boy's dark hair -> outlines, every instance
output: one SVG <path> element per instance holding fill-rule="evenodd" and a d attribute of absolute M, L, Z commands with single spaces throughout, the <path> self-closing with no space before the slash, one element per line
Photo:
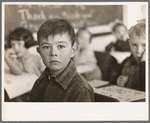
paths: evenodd
<path fill-rule="evenodd" d="M 50 20 L 49 20 L 42 24 L 41 27 L 40 26 L 38 33 L 37 31 L 37 36 L 38 42 L 40 42 L 40 38 L 42 37 L 47 39 L 49 35 L 53 35 L 53 36 L 58 34 L 62 34 L 68 32 L 68 34 L 69 34 L 72 41 L 71 44 L 72 42 L 72 47 L 75 41 L 75 33 L 73 28 L 71 24 L 71 23 L 64 19 L 59 19 L 55 18 Z"/>
<path fill-rule="evenodd" d="M 88 27 L 83 27 L 81 28 L 80 28 L 76 34 L 76 42 L 77 40 L 78 35 L 79 36 L 82 31 L 88 32 L 90 36 L 90 40 L 89 43 L 91 43 L 92 35 L 88 29 L 86 28 Z M 78 42 L 77 41 L 77 43 L 78 43 Z"/>
<path fill-rule="evenodd" d="M 25 43 L 25 47 L 28 48 L 34 45 L 34 39 L 31 32 L 27 29 L 22 27 L 18 27 L 20 28 L 17 28 L 11 32 L 10 33 L 8 36 L 8 45 L 9 49 L 11 46 L 11 41 L 13 40 L 17 40 L 18 41 L 23 40 Z"/>
<path fill-rule="evenodd" d="M 127 27 L 122 23 L 116 23 L 112 28 L 112 32 L 116 32 L 116 29 L 121 26 L 125 27 L 127 31 Z"/>

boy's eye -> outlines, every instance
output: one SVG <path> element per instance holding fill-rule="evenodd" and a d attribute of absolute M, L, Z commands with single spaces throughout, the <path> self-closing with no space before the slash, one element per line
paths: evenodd
<path fill-rule="evenodd" d="M 138 46 L 136 44 L 132 44 L 132 47 L 136 48 Z"/>
<path fill-rule="evenodd" d="M 62 45 L 58 45 L 58 48 L 63 49 L 61 48 L 65 48 L 66 47 Z"/>
<path fill-rule="evenodd" d="M 47 46 L 43 46 L 43 49 L 49 49 L 51 47 Z"/>

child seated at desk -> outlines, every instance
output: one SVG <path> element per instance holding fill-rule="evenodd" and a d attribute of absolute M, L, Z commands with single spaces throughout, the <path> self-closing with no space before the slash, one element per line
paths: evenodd
<path fill-rule="evenodd" d="M 121 65 L 119 75 L 120 73 L 120 75 L 117 80 L 117 84 L 120 86 L 121 86 L 138 90 L 143 91 L 145 91 L 145 50 L 146 50 L 145 46 L 146 40 L 145 27 L 145 23 L 139 23 L 134 26 L 130 28 L 129 33 L 129 41 L 131 52 L 131 56 L 127 58 L 123 61 Z"/>
<path fill-rule="evenodd" d="M 112 50 L 117 51 L 123 52 L 128 51 L 130 51 L 130 47 L 128 41 L 128 32 L 127 28 L 124 24 L 120 23 L 116 23 L 113 27 L 112 30 L 112 34 L 116 37 L 116 41 L 115 42 L 111 42 L 107 47 L 106 45 L 106 52 L 108 52 L 108 53 L 112 51 Z"/>
<path fill-rule="evenodd" d="M 75 57 L 74 56 L 74 61 L 77 67 L 81 65 L 85 65 L 90 66 L 92 70 L 88 72 L 88 70 L 86 73 L 82 73 L 82 74 L 86 80 L 90 80 L 88 81 L 95 79 L 101 79 L 102 77 L 102 73 L 100 69 L 97 65 L 97 61 L 95 57 L 94 52 L 91 48 L 90 45 L 91 41 L 91 37 L 92 37 L 90 32 L 84 27 L 80 29 L 79 30 L 76 35 L 76 41 L 78 45 L 79 46 L 78 51 Z"/>
<path fill-rule="evenodd" d="M 75 40 L 75 33 L 73 28 L 69 22 L 64 19 L 51 19 L 42 24 L 38 32 L 37 36 L 39 44 L 39 46 L 37 50 L 41 56 L 46 67 L 46 69 L 35 83 L 31 91 L 30 96 L 30 101 L 33 102 L 93 102 L 94 100 L 94 94 L 93 89 L 86 81 L 76 70 L 76 68 L 72 59 L 75 55 L 77 47 Z"/>
<path fill-rule="evenodd" d="M 7 64 L 9 67 L 11 73 L 17 75 L 19 75 L 23 73 L 24 72 L 35 74 L 39 77 L 45 68 L 44 64 L 42 62 L 41 58 L 30 53 L 29 54 L 28 48 L 32 46 L 34 43 L 34 39 L 33 41 L 32 33 L 27 29 L 23 28 L 19 27 L 21 28 L 17 28 L 8 35 L 8 48 L 5 53 L 5 60 Z"/>
<path fill-rule="evenodd" d="M 38 56 L 32 55 L 34 54 L 29 53 L 28 48 L 34 45 L 34 40 L 31 32 L 27 29 L 20 27 L 21 28 L 17 28 L 11 32 L 8 36 L 8 48 L 5 53 L 5 62 L 7 65 L 11 73 L 15 75 L 20 75 L 24 72 L 31 73 L 31 74 L 35 74 L 39 77 L 45 68 L 44 64 L 42 63 L 42 59 Z M 21 101 L 23 100 L 19 97 L 15 99 L 17 100 L 15 101 Z M 8 96 L 5 90 L 5 97 L 6 97 Z M 7 98 L 6 100 L 7 101 L 11 101 Z"/>

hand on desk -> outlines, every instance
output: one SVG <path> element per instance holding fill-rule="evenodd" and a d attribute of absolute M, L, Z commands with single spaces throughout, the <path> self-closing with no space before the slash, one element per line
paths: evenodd
<path fill-rule="evenodd" d="M 124 76 L 122 75 L 118 77 L 117 82 L 118 85 L 124 87 L 128 80 L 128 76 Z"/>

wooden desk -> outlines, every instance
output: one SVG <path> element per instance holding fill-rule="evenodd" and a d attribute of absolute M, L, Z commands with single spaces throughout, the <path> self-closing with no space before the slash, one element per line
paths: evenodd
<path fill-rule="evenodd" d="M 90 81 L 89 84 L 93 87 L 95 95 L 95 101 L 98 102 L 144 102 L 145 100 L 145 92 L 136 90 L 123 87 L 122 87 L 115 85 L 109 84 L 108 82 L 100 80 L 96 80 L 94 81 Z M 95 84 L 92 84 L 93 83 Z"/>

